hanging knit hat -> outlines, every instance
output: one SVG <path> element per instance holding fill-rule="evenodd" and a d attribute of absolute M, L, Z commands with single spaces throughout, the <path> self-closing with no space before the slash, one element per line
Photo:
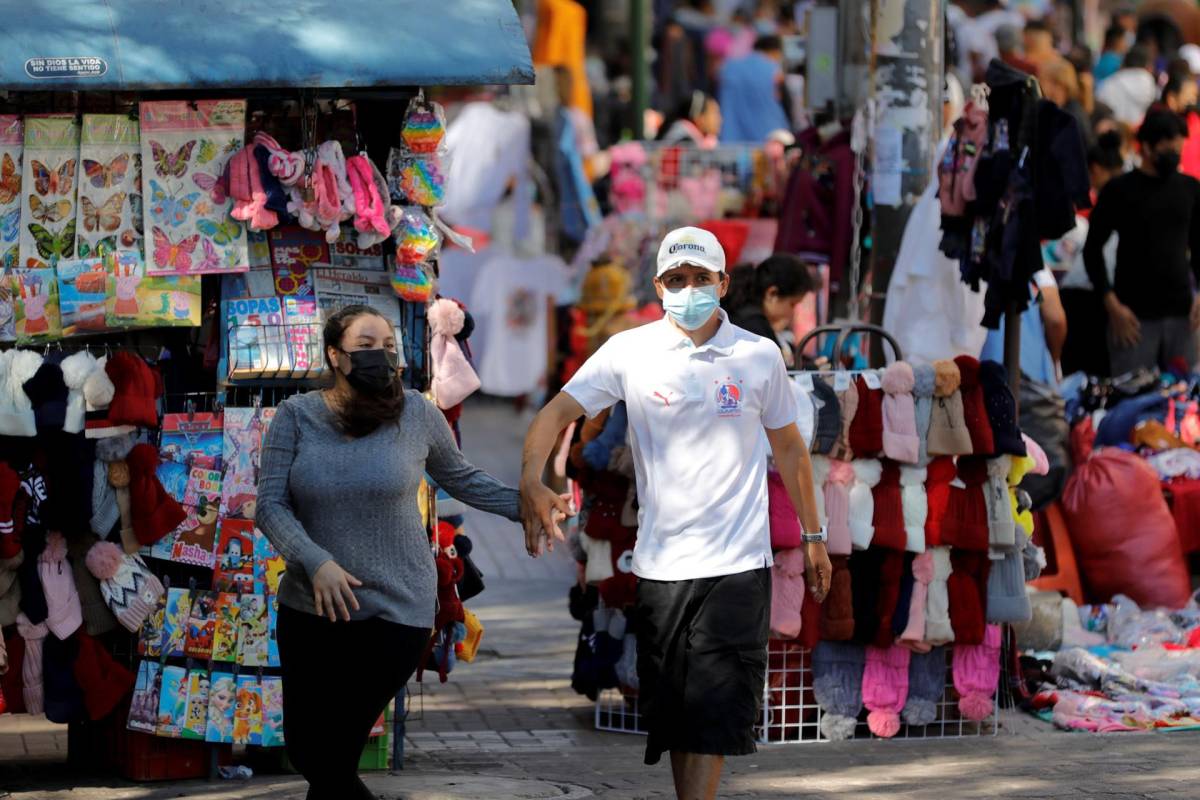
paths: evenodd
<path fill-rule="evenodd" d="M 854 641 L 863 644 L 873 644 L 880 627 L 881 583 L 882 571 L 889 552 L 881 548 L 872 548 L 865 550 L 857 550 L 849 558 L 854 619 Z"/>
<path fill-rule="evenodd" d="M 820 377 L 814 376 L 811 397 L 816 416 L 812 446 L 812 452 L 827 456 L 833 450 L 842 431 L 841 409 L 836 392 Z"/>
<path fill-rule="evenodd" d="M 900 467 L 895 461 L 885 460 L 881 462 L 880 480 L 872 489 L 873 509 L 873 530 L 872 545 L 895 550 L 904 550 L 907 536 L 905 529 L 900 481 Z"/>
<path fill-rule="evenodd" d="M 823 603 L 818 603 L 811 593 L 806 593 L 801 606 L 801 618 L 802 622 L 800 634 L 796 640 L 801 647 L 811 650 L 821 640 L 821 622 L 823 615 Z"/>
<path fill-rule="evenodd" d="M 49 631 L 45 623 L 33 624 L 25 614 L 20 613 L 16 624 L 25 646 L 22 668 L 22 693 L 25 707 L 28 714 L 37 715 L 44 713 L 44 704 L 43 645 Z"/>
<path fill-rule="evenodd" d="M 0 353 L 0 435 L 23 437 L 34 437 L 37 433 L 36 419 L 31 401 L 24 390 L 24 383 L 34 377 L 43 361 L 42 355 L 31 351 L 11 349 Z"/>
<path fill-rule="evenodd" d="M 925 652 L 914 652 L 909 661 L 909 692 L 902 715 L 903 722 L 911 726 L 923 726 L 931 724 L 937 719 L 938 707 L 945 693 L 946 687 L 946 666 L 947 656 L 944 648 L 938 647 Z"/>
<path fill-rule="evenodd" d="M 116 629 L 119 624 L 106 603 L 98 579 L 87 569 L 86 556 L 97 541 L 97 537 L 90 534 L 82 534 L 70 540 L 68 544 L 68 557 L 72 567 L 73 578 L 79 597 L 83 620 L 83 628 L 89 636 L 102 636 Z"/>
<path fill-rule="evenodd" d="M 947 582 L 951 621 L 957 645 L 979 644 L 983 640 L 987 603 L 987 587 L 991 562 L 986 552 L 975 552 L 953 549 L 951 553 L 952 572 Z"/>
<path fill-rule="evenodd" d="M 929 433 L 935 383 L 935 374 L 932 365 L 921 365 L 913 368 L 914 376 L 913 392 L 915 421 L 919 446 L 919 466 L 927 466 L 929 459 L 927 441 Z"/>
<path fill-rule="evenodd" d="M 38 572 L 47 603 L 47 626 L 51 633 L 60 639 L 69 638 L 82 624 L 82 611 L 71 565 L 67 559 L 67 548 L 65 540 L 61 533 L 51 531 L 47 534 L 45 548 L 38 559 Z"/>
<path fill-rule="evenodd" d="M 881 461 L 870 459 L 859 459 L 852 462 L 855 480 L 849 491 L 849 501 L 848 522 L 853 548 L 859 550 L 869 548 L 874 536 L 874 504 L 872 490 L 881 478 L 882 468 Z"/>
<path fill-rule="evenodd" d="M 874 616 L 876 620 L 874 631 L 865 636 L 860 636 L 859 640 L 880 647 L 891 646 L 895 638 L 893 624 L 905 575 L 908 556 L 901 550 L 882 549 L 878 558 L 876 611 Z M 881 549 L 872 547 L 872 552 Z M 859 623 L 856 619 L 856 632 Z"/>
<path fill-rule="evenodd" d="M 933 575 L 929 583 L 925 617 L 925 641 L 932 646 L 942 645 L 954 641 L 955 636 L 950 617 L 950 601 L 948 591 L 948 580 L 952 572 L 951 551 L 949 547 L 935 547 L 931 550 L 933 567 Z"/>
<path fill-rule="evenodd" d="M 830 589 L 821 607 L 820 630 L 820 639 L 826 641 L 847 641 L 854 637 L 854 615 L 852 590 L 848 556 L 831 554 L 830 559 L 832 567 Z"/>
<path fill-rule="evenodd" d="M 110 424 L 120 426 L 127 425 L 150 428 L 156 428 L 159 423 L 155 399 L 161 394 L 160 381 L 155 372 L 139 355 L 126 352 L 117 352 L 110 357 L 106 365 L 106 372 L 114 385 L 114 394 L 108 413 Z"/>
<path fill-rule="evenodd" d="M 426 315 L 432 337 L 431 341 L 430 360 L 432 372 L 432 386 L 438 407 L 444 410 L 452 409 L 481 387 L 480 379 L 462 351 L 455 337 L 462 329 L 465 318 L 462 308 L 452 300 L 442 298 L 431 303 L 427 310 Z"/>
<path fill-rule="evenodd" d="M 84 432 L 85 422 L 85 404 L 83 389 L 86 380 L 96 367 L 97 359 L 88 351 L 80 351 L 65 358 L 61 364 L 62 379 L 68 390 L 67 402 L 64 421 L 62 429 L 67 433 L 77 434 Z"/>
<path fill-rule="evenodd" d="M 869 387 L 864 376 L 859 374 L 854 383 L 857 394 L 857 403 L 855 415 L 850 430 L 849 445 L 857 457 L 877 457 L 882 453 L 884 445 L 883 435 L 884 431 L 882 406 L 883 400 L 883 389 Z"/>
<path fill-rule="evenodd" d="M 960 388 L 963 402 L 964 420 L 969 433 L 972 445 L 972 453 L 978 456 L 992 455 L 995 451 L 995 445 L 982 387 L 980 381 L 980 362 L 972 356 L 961 355 L 953 359 L 960 369 L 961 381 Z"/>
<path fill-rule="evenodd" d="M 46 356 L 35 374 L 22 385 L 34 409 L 36 427 L 39 433 L 46 433 L 64 430 L 68 399 L 68 390 L 64 382 L 61 364 L 62 353 L 60 352 Z"/>
<path fill-rule="evenodd" d="M 857 726 L 857 719 L 862 707 L 862 681 L 865 662 L 865 649 L 860 645 L 845 643 L 821 641 L 812 652 L 813 694 L 822 711 L 820 727 L 822 735 L 827 739 L 837 741 L 851 738 Z"/>
<path fill-rule="evenodd" d="M 938 361 L 934 363 L 935 377 L 935 392 L 931 407 L 930 424 L 927 440 L 927 451 L 929 456 L 950 455 L 968 455 L 972 453 L 971 436 L 964 419 L 963 397 L 959 388 L 961 380 L 960 368 L 952 361 Z"/>
<path fill-rule="evenodd" d="M 976 552 L 986 552 L 989 538 L 987 506 L 984 489 L 988 477 L 987 459 L 979 457 L 964 457 L 957 460 L 958 484 L 951 485 L 945 518 L 942 523 L 941 543 Z"/>
<path fill-rule="evenodd" d="M 153 446 L 146 444 L 139 444 L 132 449 L 126 460 L 130 475 L 129 487 L 133 529 L 138 541 L 144 546 L 152 545 L 177 528 L 186 519 L 186 513 L 177 501 L 166 492 L 159 481 L 156 472 L 159 461 L 157 452 Z"/>
<path fill-rule="evenodd" d="M 926 485 L 927 514 L 925 528 L 925 539 L 926 547 L 942 546 L 944 521 L 948 509 L 951 484 L 957 477 L 957 468 L 953 458 L 947 456 L 935 458 L 928 463 Z"/>
<path fill-rule="evenodd" d="M 103 539 L 107 538 L 121 518 L 115 492 L 108 479 L 108 464 L 103 461 L 98 460 L 93 463 L 93 475 L 92 514 L 90 520 L 90 527 L 93 533 Z"/>
<path fill-rule="evenodd" d="M 94 721 L 100 720 L 112 713 L 133 690 L 135 682 L 135 675 L 113 659 L 109 652 L 92 637 L 80 632 L 78 639 L 78 654 L 74 662 L 74 675 L 81 690 L 88 718 Z"/>
<path fill-rule="evenodd" d="M 926 551 L 914 557 L 911 567 L 911 572 L 913 579 L 913 588 L 910 600 L 908 619 L 903 629 L 897 638 L 897 643 L 916 652 L 927 652 L 930 646 L 925 643 L 925 614 L 928 598 L 928 589 L 934 575 L 934 560 L 932 551 Z"/>
<path fill-rule="evenodd" d="M 849 555 L 852 551 L 852 540 L 849 527 L 849 490 L 855 479 L 854 467 L 848 462 L 830 459 L 828 476 L 824 486 L 824 502 L 827 521 L 827 549 L 830 555 Z"/>
<path fill-rule="evenodd" d="M 883 425 L 883 449 L 886 457 L 907 464 L 917 464 L 920 457 L 920 443 L 917 430 L 913 392 L 915 381 L 913 368 L 904 361 L 896 361 L 883 372 L 882 387 L 885 394 L 882 405 Z"/>
<path fill-rule="evenodd" d="M 63 641 L 51 633 L 43 640 L 43 663 L 44 709 L 47 720 L 61 725 L 81 721 L 86 714 L 83 693 L 74 674 L 74 665 L 78 656 L 78 641 L 75 636 Z"/>
<path fill-rule="evenodd" d="M 894 645 L 886 648 L 867 646 L 863 679 L 863 701 L 868 711 L 868 726 L 874 735 L 890 739 L 900 731 L 900 713 L 907 701 L 910 651 Z"/>
<path fill-rule="evenodd" d="M 846 389 L 835 393 L 838 401 L 841 430 L 834 447 L 830 453 L 832 458 L 845 461 L 851 461 L 855 458 L 850 443 L 850 433 L 857 410 L 858 404 L 858 393 L 854 382 L 850 381 Z"/>
<path fill-rule="evenodd" d="M 1017 419 L 1016 403 L 1008 382 L 1008 375 L 1003 365 L 997 362 L 988 360 L 981 363 L 979 373 L 979 380 L 984 397 L 987 417 L 992 434 L 995 453 L 1022 456 L 1026 455 L 1026 450 Z"/>
<path fill-rule="evenodd" d="M 994 554 L 1009 552 L 1017 550 L 1016 528 L 1013 516 L 1009 488 L 1009 477 L 1011 466 L 1011 457 L 1006 455 L 987 460 L 988 479 L 984 487 L 989 533 L 989 551 Z"/>
<path fill-rule="evenodd" d="M 0 569 L 10 565 L 21 556 L 22 550 L 21 534 L 24 527 L 24 513 L 14 514 L 17 497 L 21 490 L 21 478 L 7 463 L 0 461 Z"/>
<path fill-rule="evenodd" d="M 955 687 L 959 695 L 959 710 L 967 720 L 979 722 L 990 716 L 995 710 L 994 694 L 998 684 L 1001 635 L 999 625 L 989 625 L 981 642 L 975 645 L 956 644 L 953 650 L 952 673 Z"/>
<path fill-rule="evenodd" d="M 900 471 L 901 498 L 903 507 L 904 525 L 906 535 L 905 550 L 914 553 L 925 552 L 925 529 L 928 510 L 925 484 L 927 471 L 924 467 L 903 466 Z"/>
<path fill-rule="evenodd" d="M 887 644 L 895 643 L 897 638 L 901 635 L 907 626 L 911 610 L 910 606 L 915 585 L 915 581 L 912 572 L 911 565 L 914 555 L 910 553 L 905 553 L 903 559 L 899 587 L 899 592 L 893 613 L 891 617 L 891 627 Z"/>
<path fill-rule="evenodd" d="M 145 619 L 154 610 L 164 593 L 164 586 L 148 569 L 140 556 L 126 554 L 115 544 L 102 541 L 92 547 L 86 558 L 87 567 L 101 583 L 101 590 L 106 602 L 124 628 L 137 633 Z"/>
<path fill-rule="evenodd" d="M 805 562 L 803 550 L 799 547 L 780 551 L 776 554 L 771 571 L 771 589 L 770 630 L 773 637 L 786 640 L 794 639 L 800 635 L 802 628 L 802 610 L 805 599 Z"/>
<path fill-rule="evenodd" d="M 827 457 L 814 454 L 811 458 L 812 474 L 812 482 L 814 489 L 814 501 L 819 524 L 828 532 L 828 518 L 825 503 L 825 485 L 828 479 L 832 463 Z"/>
<path fill-rule="evenodd" d="M 986 620 L 990 623 L 1008 623 L 1029 622 L 1032 618 L 1032 609 L 1026 590 L 1026 579 L 1023 552 L 1013 549 L 1006 553 L 1002 561 L 991 561 L 987 589 Z"/>
<path fill-rule="evenodd" d="M 85 403 L 85 437 L 91 439 L 100 439 L 124 435 L 133 432 L 136 426 L 129 424 L 118 424 L 110 421 L 109 414 L 110 407 L 115 395 L 115 387 L 108 370 L 109 358 L 97 359 L 96 366 L 83 383 L 83 395 Z"/>
<path fill-rule="evenodd" d="M 802 387 L 798 381 L 790 379 L 789 384 L 797 405 L 797 417 L 796 424 L 803 440 L 810 450 L 813 441 L 816 422 L 814 405 L 810 393 Z"/>

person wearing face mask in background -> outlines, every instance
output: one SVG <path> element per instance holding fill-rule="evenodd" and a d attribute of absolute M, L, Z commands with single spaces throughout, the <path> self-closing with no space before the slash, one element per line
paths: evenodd
<path fill-rule="evenodd" d="M 794 353 L 791 346 L 780 340 L 779 336 L 792 327 L 796 307 L 814 288 L 813 278 L 806 264 L 792 254 L 774 254 L 756 267 L 750 264 L 740 265 L 731 271 L 729 291 L 721 302 L 733 325 L 780 344 L 786 365 L 790 367 L 794 365 Z"/>
<path fill-rule="evenodd" d="M 713 233 L 690 227 L 669 232 L 659 248 L 655 286 L 667 316 L 662 320 L 614 335 L 589 358 L 555 398 L 535 418 L 526 437 L 521 488 L 527 550 L 535 556 L 562 537 L 555 518 L 571 510 L 542 480 L 547 460 L 562 430 L 581 416 L 593 417 L 624 400 L 641 508 L 632 570 L 639 580 L 632 624 L 637 636 L 640 703 L 649 734 L 645 761 L 654 765 L 669 751 L 677 795 L 688 798 L 715 798 L 725 756 L 753 753 L 766 670 L 772 556 L 767 511 L 767 450 L 771 452 L 804 529 L 808 585 L 818 603 L 828 591 L 831 569 L 816 508 L 808 448 L 796 425 L 798 410 L 778 345 L 736 327 L 718 304 L 729 288 L 724 251 Z"/>
<path fill-rule="evenodd" d="M 1141 151 L 1141 167 L 1112 179 L 1103 186 L 1089 220 L 1090 226 L 1084 249 L 1084 262 L 1094 290 L 1102 297 L 1109 319 L 1109 341 L 1112 373 L 1115 377 L 1139 368 L 1190 369 L 1195 362 L 1195 331 L 1200 328 L 1200 300 L 1193 294 L 1192 277 L 1200 278 L 1200 182 L 1177 171 L 1187 131 L 1182 119 L 1169 109 L 1155 107 L 1147 115 L 1137 133 Z M 1110 282 L 1104 259 L 1104 247 L 1114 232 L 1119 235 L 1114 279 Z"/>
<path fill-rule="evenodd" d="M 289 759 L 310 783 L 309 800 L 374 797 L 357 776 L 357 766 L 372 725 L 414 671 L 430 637 L 435 615 L 437 572 L 417 503 L 419 482 L 426 473 L 452 496 L 476 508 L 518 520 L 518 493 L 465 461 L 441 412 L 417 392 L 405 390 L 400 379 L 397 338 L 391 323 L 374 309 L 351 305 L 330 317 L 323 328 L 326 362 L 333 381 L 330 388 L 289 397 L 278 407 L 264 442 L 258 487 L 257 525 L 287 561 L 279 595 L 278 638 L 282 668 L 285 735 Z"/>

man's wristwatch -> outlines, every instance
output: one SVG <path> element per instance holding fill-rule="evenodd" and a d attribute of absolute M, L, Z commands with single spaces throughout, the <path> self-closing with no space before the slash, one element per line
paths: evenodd
<path fill-rule="evenodd" d="M 814 533 L 811 533 L 806 531 L 802 532 L 802 542 L 806 544 L 821 543 L 827 543 L 827 530 L 823 527 Z"/>

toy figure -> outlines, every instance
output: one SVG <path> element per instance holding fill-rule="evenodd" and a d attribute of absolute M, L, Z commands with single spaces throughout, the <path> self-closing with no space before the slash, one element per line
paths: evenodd
<path fill-rule="evenodd" d="M 463 560 L 458 557 L 454 541 L 456 532 L 453 526 L 445 522 L 439 522 L 437 531 L 438 553 L 436 557 L 438 580 L 437 598 L 438 602 L 438 613 L 435 619 L 435 628 L 440 630 L 453 623 L 465 621 L 462 603 L 458 596 L 457 585 L 464 573 Z"/>

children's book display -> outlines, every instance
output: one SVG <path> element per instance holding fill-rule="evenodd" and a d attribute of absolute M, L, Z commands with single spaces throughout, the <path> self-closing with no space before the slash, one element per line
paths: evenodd
<path fill-rule="evenodd" d="M 280 667 L 276 632 L 279 584 L 285 566 L 282 558 L 254 523 L 257 473 L 262 445 L 274 408 L 227 408 L 221 413 L 168 414 L 163 418 L 158 475 L 165 490 L 183 505 L 188 518 L 178 529 L 142 553 L 150 557 L 212 570 L 208 580 L 196 579 L 190 587 L 169 587 L 160 608 L 148 616 L 140 631 L 138 652 L 142 657 L 127 727 L 165 737 L 211 742 L 279 747 L 283 745 L 281 678 L 262 672 Z"/>

